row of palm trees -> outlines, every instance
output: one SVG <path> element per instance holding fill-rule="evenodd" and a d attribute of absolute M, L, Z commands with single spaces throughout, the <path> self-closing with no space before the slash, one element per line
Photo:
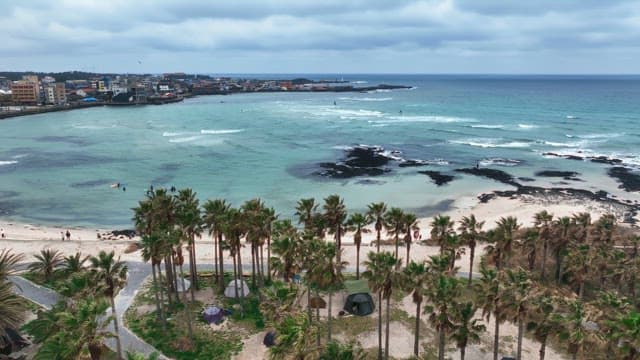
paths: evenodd
<path fill-rule="evenodd" d="M 108 253 L 101 251 L 98 256 L 90 257 L 77 253 L 68 257 L 56 250 L 46 249 L 35 255 L 35 262 L 31 263 L 28 268 L 42 282 L 49 285 L 54 278 L 64 279 L 56 289 L 66 298 L 47 311 L 39 311 L 36 319 L 25 325 L 25 329 L 33 338 L 35 342 L 42 344 L 35 355 L 35 359 L 71 359 L 88 352 L 92 359 L 100 359 L 106 338 L 115 338 L 118 356 L 122 359 L 122 351 L 119 336 L 118 320 L 114 299 L 117 293 L 126 283 L 127 266 L 116 258 L 113 252 Z M 24 319 L 25 302 L 12 292 L 6 277 L 16 272 L 16 265 L 23 260 L 24 256 L 5 249 L 0 252 L 0 290 L 4 291 L 4 285 L 8 286 L 9 293 L 0 295 L 0 308 L 2 312 L 0 319 L 0 328 L 18 330 Z M 108 331 L 107 327 L 112 321 L 115 332 Z M 111 315 L 107 316 L 106 312 L 111 307 Z"/>
<path fill-rule="evenodd" d="M 214 251 L 215 278 L 220 290 L 224 289 L 224 252 L 232 258 L 235 280 L 243 273 L 241 249 L 246 246 L 251 248 L 251 283 L 259 290 L 276 275 L 288 283 L 302 273 L 308 296 L 313 292 L 326 291 L 330 296 L 342 283 L 342 272 L 346 265 L 342 259 L 342 239 L 347 232 L 352 231 L 356 252 L 356 278 L 360 276 L 360 248 L 363 234 L 372 226 L 376 234 L 376 252 L 368 255 L 367 270 L 363 274 L 378 295 L 378 305 L 385 299 L 387 309 L 394 288 L 411 292 L 417 307 L 415 353 L 419 352 L 419 317 L 425 310 L 439 335 L 439 350 L 448 341 L 455 341 L 463 356 L 465 345 L 477 339 L 484 327 L 473 317 L 479 307 L 486 319 L 494 317 L 494 357 L 498 357 L 499 329 L 501 322 L 511 320 L 518 326 L 518 358 L 521 357 L 522 336 L 529 327 L 544 340 L 540 355 L 543 359 L 547 336 L 560 336 L 562 332 L 534 325 L 537 314 L 546 314 L 545 309 L 557 309 L 555 317 L 570 318 L 568 309 L 577 309 L 569 299 L 584 309 L 597 306 L 592 304 L 605 291 L 614 291 L 635 300 L 638 237 L 629 237 L 626 244 L 620 246 L 614 217 L 606 215 L 592 223 L 587 213 L 555 219 L 545 211 L 536 214 L 533 228 L 523 228 L 514 217 L 501 218 L 494 229 L 483 231 L 484 224 L 472 215 L 463 218 L 457 225 L 447 216 L 436 216 L 431 223 L 430 238 L 426 241 L 440 246 L 440 254 L 423 263 L 410 261 L 410 247 L 416 237 L 411 235 L 417 228 L 416 216 L 382 203 L 370 203 L 366 213 L 354 213 L 348 216 L 343 200 L 337 195 L 328 196 L 321 205 L 313 199 L 302 199 L 297 203 L 295 216 L 302 228 L 297 228 L 291 220 L 278 220 L 274 210 L 258 199 L 251 200 L 236 209 L 222 199 L 206 201 L 200 210 L 195 194 L 188 188 L 170 196 L 164 189 L 158 189 L 146 197 L 134 211 L 134 221 L 143 238 L 143 256 L 152 263 L 159 318 L 162 320 L 163 288 L 170 303 L 179 301 L 177 268 L 184 263 L 181 257 L 183 246 L 189 251 L 190 277 L 197 288 L 196 263 L 194 240 L 206 230 L 211 235 Z M 470 253 L 469 276 L 466 281 L 467 291 L 456 276 L 458 269 L 455 262 L 467 248 Z M 473 286 L 473 266 L 476 247 L 484 243 L 484 265 L 480 272 L 482 277 Z M 379 355 L 388 354 L 389 346 L 382 346 L 382 306 L 378 306 Z M 384 229 L 395 246 L 394 253 L 380 252 Z M 404 269 L 398 252 L 401 240 L 408 249 Z M 327 322 L 327 338 L 331 339 L 331 310 Z M 326 233 L 333 236 L 334 243 L 324 241 Z M 244 296 L 242 286 L 237 293 L 240 302 Z M 574 301 L 569 289 L 574 291 L 580 299 Z M 551 275 L 547 269 L 553 265 L 556 270 Z M 165 262 L 164 280 L 160 268 Z M 316 326 L 321 324 L 316 310 Z M 469 300 L 468 290 L 476 294 Z M 264 264 L 264 246 L 268 262 Z M 538 294 L 548 294 L 540 301 Z M 313 319 L 308 308 L 308 322 Z M 575 331 L 585 331 L 580 325 Z"/>

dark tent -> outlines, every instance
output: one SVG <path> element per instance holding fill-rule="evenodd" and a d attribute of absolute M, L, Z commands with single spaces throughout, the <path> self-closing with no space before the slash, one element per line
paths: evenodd
<path fill-rule="evenodd" d="M 5 328 L 5 335 L 2 335 L 0 339 L 0 354 L 4 354 L 7 355 L 13 352 L 18 351 L 27 346 L 31 344 L 15 330 L 10 328 Z"/>
<path fill-rule="evenodd" d="M 224 313 L 223 309 L 213 306 L 210 307 L 206 308 L 203 312 L 203 317 L 206 322 L 210 324 L 214 322 L 217 326 L 218 325 L 223 322 L 224 318 L 223 319 Z"/>
<path fill-rule="evenodd" d="M 347 312 L 351 314 L 361 316 L 365 316 L 370 314 L 374 312 L 375 307 L 372 298 L 369 293 L 358 293 L 354 294 L 350 294 L 347 298 L 344 305 L 343 309 Z"/>
<path fill-rule="evenodd" d="M 269 331 L 265 336 L 263 342 L 263 343 L 266 347 L 270 347 L 275 345 L 276 336 L 276 332 L 274 331 Z"/>

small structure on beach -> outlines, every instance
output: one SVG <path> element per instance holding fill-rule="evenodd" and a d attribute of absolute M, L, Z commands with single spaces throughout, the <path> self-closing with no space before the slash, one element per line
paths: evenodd
<path fill-rule="evenodd" d="M 364 316 L 368 315 L 374 312 L 375 306 L 372 298 L 369 292 L 367 281 L 363 280 L 355 280 L 351 281 L 345 281 L 345 288 L 347 289 L 348 295 L 343 306 L 343 310 L 353 315 Z"/>
<path fill-rule="evenodd" d="M 203 312 L 203 318 L 208 324 L 212 324 L 213 323 L 217 325 L 221 324 L 224 320 L 224 310 L 215 306 L 208 306 Z"/>
<path fill-rule="evenodd" d="M 245 296 L 245 297 L 249 295 L 250 291 L 248 286 L 245 281 L 238 279 L 231 281 L 227 286 L 224 292 L 225 297 L 232 298 Z M 235 294 L 237 290 L 237 295 Z"/>

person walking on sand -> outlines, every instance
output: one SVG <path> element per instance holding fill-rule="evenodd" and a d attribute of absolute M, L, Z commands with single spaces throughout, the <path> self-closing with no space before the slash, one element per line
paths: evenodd
<path fill-rule="evenodd" d="M 67 230 L 66 233 L 66 237 L 69 242 L 71 238 L 71 234 L 69 230 Z"/>
<path fill-rule="evenodd" d="M 61 236 L 61 240 L 64 241 L 65 239 L 65 235 L 63 231 L 60 232 Z"/>
<path fill-rule="evenodd" d="M 0 236 L 3 240 L 5 237 L 4 229 L 2 228 L 0 228 Z"/>

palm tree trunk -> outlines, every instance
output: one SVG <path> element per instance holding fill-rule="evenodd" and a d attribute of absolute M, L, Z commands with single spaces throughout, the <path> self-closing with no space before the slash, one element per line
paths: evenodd
<path fill-rule="evenodd" d="M 183 265 L 180 265 L 181 282 L 182 286 L 184 301 L 184 309 L 188 327 L 188 333 L 189 339 L 191 344 L 193 344 L 193 333 L 192 326 L 191 322 L 192 322 L 190 314 L 190 308 L 189 303 L 187 297 L 186 287 L 184 278 L 183 269 Z"/>
<path fill-rule="evenodd" d="M 270 257 L 271 251 L 271 234 L 269 234 L 267 238 L 267 277 L 269 282 L 271 282 L 271 272 L 270 263 L 271 255 Z"/>
<path fill-rule="evenodd" d="M 444 360 L 445 344 L 445 334 L 444 332 L 441 328 L 438 332 L 438 359 L 440 360 Z"/>
<path fill-rule="evenodd" d="M 307 284 L 307 310 L 309 322 L 311 323 L 312 319 L 311 300 L 311 288 L 310 284 Z"/>
<path fill-rule="evenodd" d="M 417 359 L 419 352 L 420 325 L 421 305 L 421 301 L 416 304 L 416 315 L 415 328 L 414 349 L 414 354 Z"/>
<path fill-rule="evenodd" d="M 578 295 L 580 299 L 583 299 L 584 291 L 584 281 L 581 281 L 579 285 Z"/>
<path fill-rule="evenodd" d="M 539 356 L 540 354 L 539 360 L 544 360 L 546 351 L 546 347 L 547 337 L 544 337 L 542 341 L 541 342 L 540 350 L 539 351 Z"/>
<path fill-rule="evenodd" d="M 495 322 L 494 333 L 493 355 L 493 360 L 498 360 L 499 346 L 499 327 L 498 314 L 496 313 L 494 317 Z"/>
<path fill-rule="evenodd" d="M 328 342 L 331 342 L 332 335 L 331 332 L 331 328 L 332 308 L 332 292 L 333 291 L 329 290 L 328 305 L 328 327 L 327 325 L 328 333 L 327 331 L 328 337 Z"/>
<path fill-rule="evenodd" d="M 173 273 L 173 278 L 172 280 L 174 284 L 175 290 L 176 302 L 180 304 L 181 300 L 179 296 L 179 293 L 178 288 L 179 290 L 178 283 L 178 275 L 177 268 L 175 262 L 172 261 Z M 179 266 L 182 267 L 182 265 Z"/>
<path fill-rule="evenodd" d="M 218 246 L 219 276 L 218 280 L 220 291 L 221 292 L 225 291 L 224 276 L 224 265 L 223 250 L 222 233 L 218 233 Z"/>
<path fill-rule="evenodd" d="M 338 224 L 338 229 L 336 233 L 336 260 L 338 265 L 341 264 L 341 235 L 340 224 Z M 341 272 L 341 268 L 339 265 L 337 271 L 339 275 Z"/>
<path fill-rule="evenodd" d="M 111 306 L 111 310 L 113 317 L 115 333 L 115 335 L 117 350 L 118 358 L 121 359 L 123 358 L 122 353 L 121 343 L 119 334 L 119 330 L 117 314 L 115 306 L 114 295 L 110 296 Z"/>
<path fill-rule="evenodd" d="M 260 278 L 260 287 L 264 287 L 264 258 L 263 245 L 260 245 L 260 264 L 259 268 Z"/>
<path fill-rule="evenodd" d="M 316 320 L 319 327 L 320 321 L 320 313 L 319 306 L 316 306 Z M 319 347 L 321 342 L 320 337 L 320 331 L 318 331 L 316 332 L 317 338 L 317 346 Z M 316 298 L 320 299 L 319 293 L 319 289 L 316 288 L 315 294 L 316 292 Z"/>
<path fill-rule="evenodd" d="M 252 269 L 252 285 L 255 289 L 256 285 L 256 262 L 257 256 L 255 247 L 253 243 L 251 245 L 251 249 Z"/>
<path fill-rule="evenodd" d="M 380 251 L 381 234 L 381 231 L 378 230 L 377 233 L 377 253 L 381 252 Z"/>
<path fill-rule="evenodd" d="M 239 295 L 238 293 L 238 289 L 237 282 L 238 278 L 237 273 L 237 269 L 236 258 L 234 254 L 233 257 L 233 270 L 234 276 L 233 280 L 234 284 L 234 297 L 237 302 L 238 300 Z"/>
<path fill-rule="evenodd" d="M 244 280 L 242 264 L 240 240 L 238 238 L 238 246 L 237 250 L 238 260 L 238 273 L 241 279 L 240 280 L 240 288 L 241 296 L 240 301 L 241 317 L 244 318 L 244 299 L 245 295 L 244 288 Z"/>
<path fill-rule="evenodd" d="M 189 257 L 190 263 L 189 263 L 191 282 L 190 290 L 191 296 L 191 301 L 195 303 L 195 289 L 197 286 L 197 273 L 195 267 L 195 242 L 192 242 L 190 247 L 189 250 Z"/>
<path fill-rule="evenodd" d="M 359 262 L 360 255 L 359 257 L 360 251 L 360 244 L 356 245 L 356 280 L 359 280 L 359 266 L 360 260 Z"/>
<path fill-rule="evenodd" d="M 556 278 L 558 283 L 560 282 L 561 278 L 561 265 L 562 267 L 561 261 L 562 263 L 561 256 L 561 252 L 558 250 L 556 254 L 556 269 L 555 278 Z"/>
<path fill-rule="evenodd" d="M 386 300 L 386 319 L 385 340 L 385 359 L 389 359 L 389 336 L 390 316 L 390 296 L 388 296 Z"/>
<path fill-rule="evenodd" d="M 465 359 L 466 347 L 467 346 L 464 346 L 460 348 L 460 355 L 461 355 L 460 359 L 463 360 Z"/>
<path fill-rule="evenodd" d="M 165 279 L 167 286 L 167 293 L 169 304 L 173 303 L 171 296 L 171 295 L 173 288 L 172 273 L 171 256 L 165 256 Z"/>
<path fill-rule="evenodd" d="M 541 279 L 544 279 L 545 275 L 545 271 L 546 263 L 548 248 L 548 243 L 546 239 L 543 242 L 543 253 L 541 267 Z"/>
<path fill-rule="evenodd" d="M 161 321 L 163 317 L 162 316 L 162 311 L 160 303 L 159 294 L 159 290 L 156 273 L 156 269 L 155 265 L 152 259 L 152 274 L 154 290 L 154 294 L 156 303 L 156 305 L 158 320 Z"/>
<path fill-rule="evenodd" d="M 518 331 L 517 350 L 516 359 L 518 360 L 522 360 L 522 345 L 524 330 L 524 322 L 521 315 L 520 317 L 519 315 L 518 322 Z"/>
<path fill-rule="evenodd" d="M 411 244 L 412 243 L 408 242 L 406 244 L 406 265 L 404 266 L 408 266 L 409 265 L 410 255 L 410 248 Z"/>
<path fill-rule="evenodd" d="M 218 252 L 217 239 L 217 235 L 215 232 L 212 237 L 213 239 L 214 267 L 214 279 L 215 279 L 213 288 L 215 289 L 215 282 L 216 280 L 217 282 L 219 273 L 218 272 Z"/>
<path fill-rule="evenodd" d="M 473 265 L 474 258 L 475 254 L 475 246 L 470 246 L 470 260 L 469 273 L 467 287 L 470 287 L 472 283 Z"/>
<path fill-rule="evenodd" d="M 197 267 L 196 248 L 195 237 L 192 233 L 191 237 L 191 249 L 190 253 L 192 258 L 191 263 L 192 275 L 193 281 L 192 281 L 195 286 L 195 290 L 199 290 L 199 285 L 197 273 Z M 195 301 L 195 297 L 192 297 L 192 300 Z"/>
<path fill-rule="evenodd" d="M 379 346 L 378 353 L 378 359 L 381 360 L 382 358 L 382 293 L 380 290 L 378 293 L 378 308 L 379 312 L 378 325 L 378 342 Z"/>
<path fill-rule="evenodd" d="M 88 349 L 90 354 L 90 358 L 93 360 L 99 360 L 101 359 L 102 349 L 103 344 L 95 343 L 91 343 L 89 344 L 88 345 Z"/>
<path fill-rule="evenodd" d="M 398 259 L 399 240 L 399 238 L 396 232 L 395 239 L 395 258 Z M 396 268 L 398 268 L 399 264 L 398 265 L 397 263 Z"/>

